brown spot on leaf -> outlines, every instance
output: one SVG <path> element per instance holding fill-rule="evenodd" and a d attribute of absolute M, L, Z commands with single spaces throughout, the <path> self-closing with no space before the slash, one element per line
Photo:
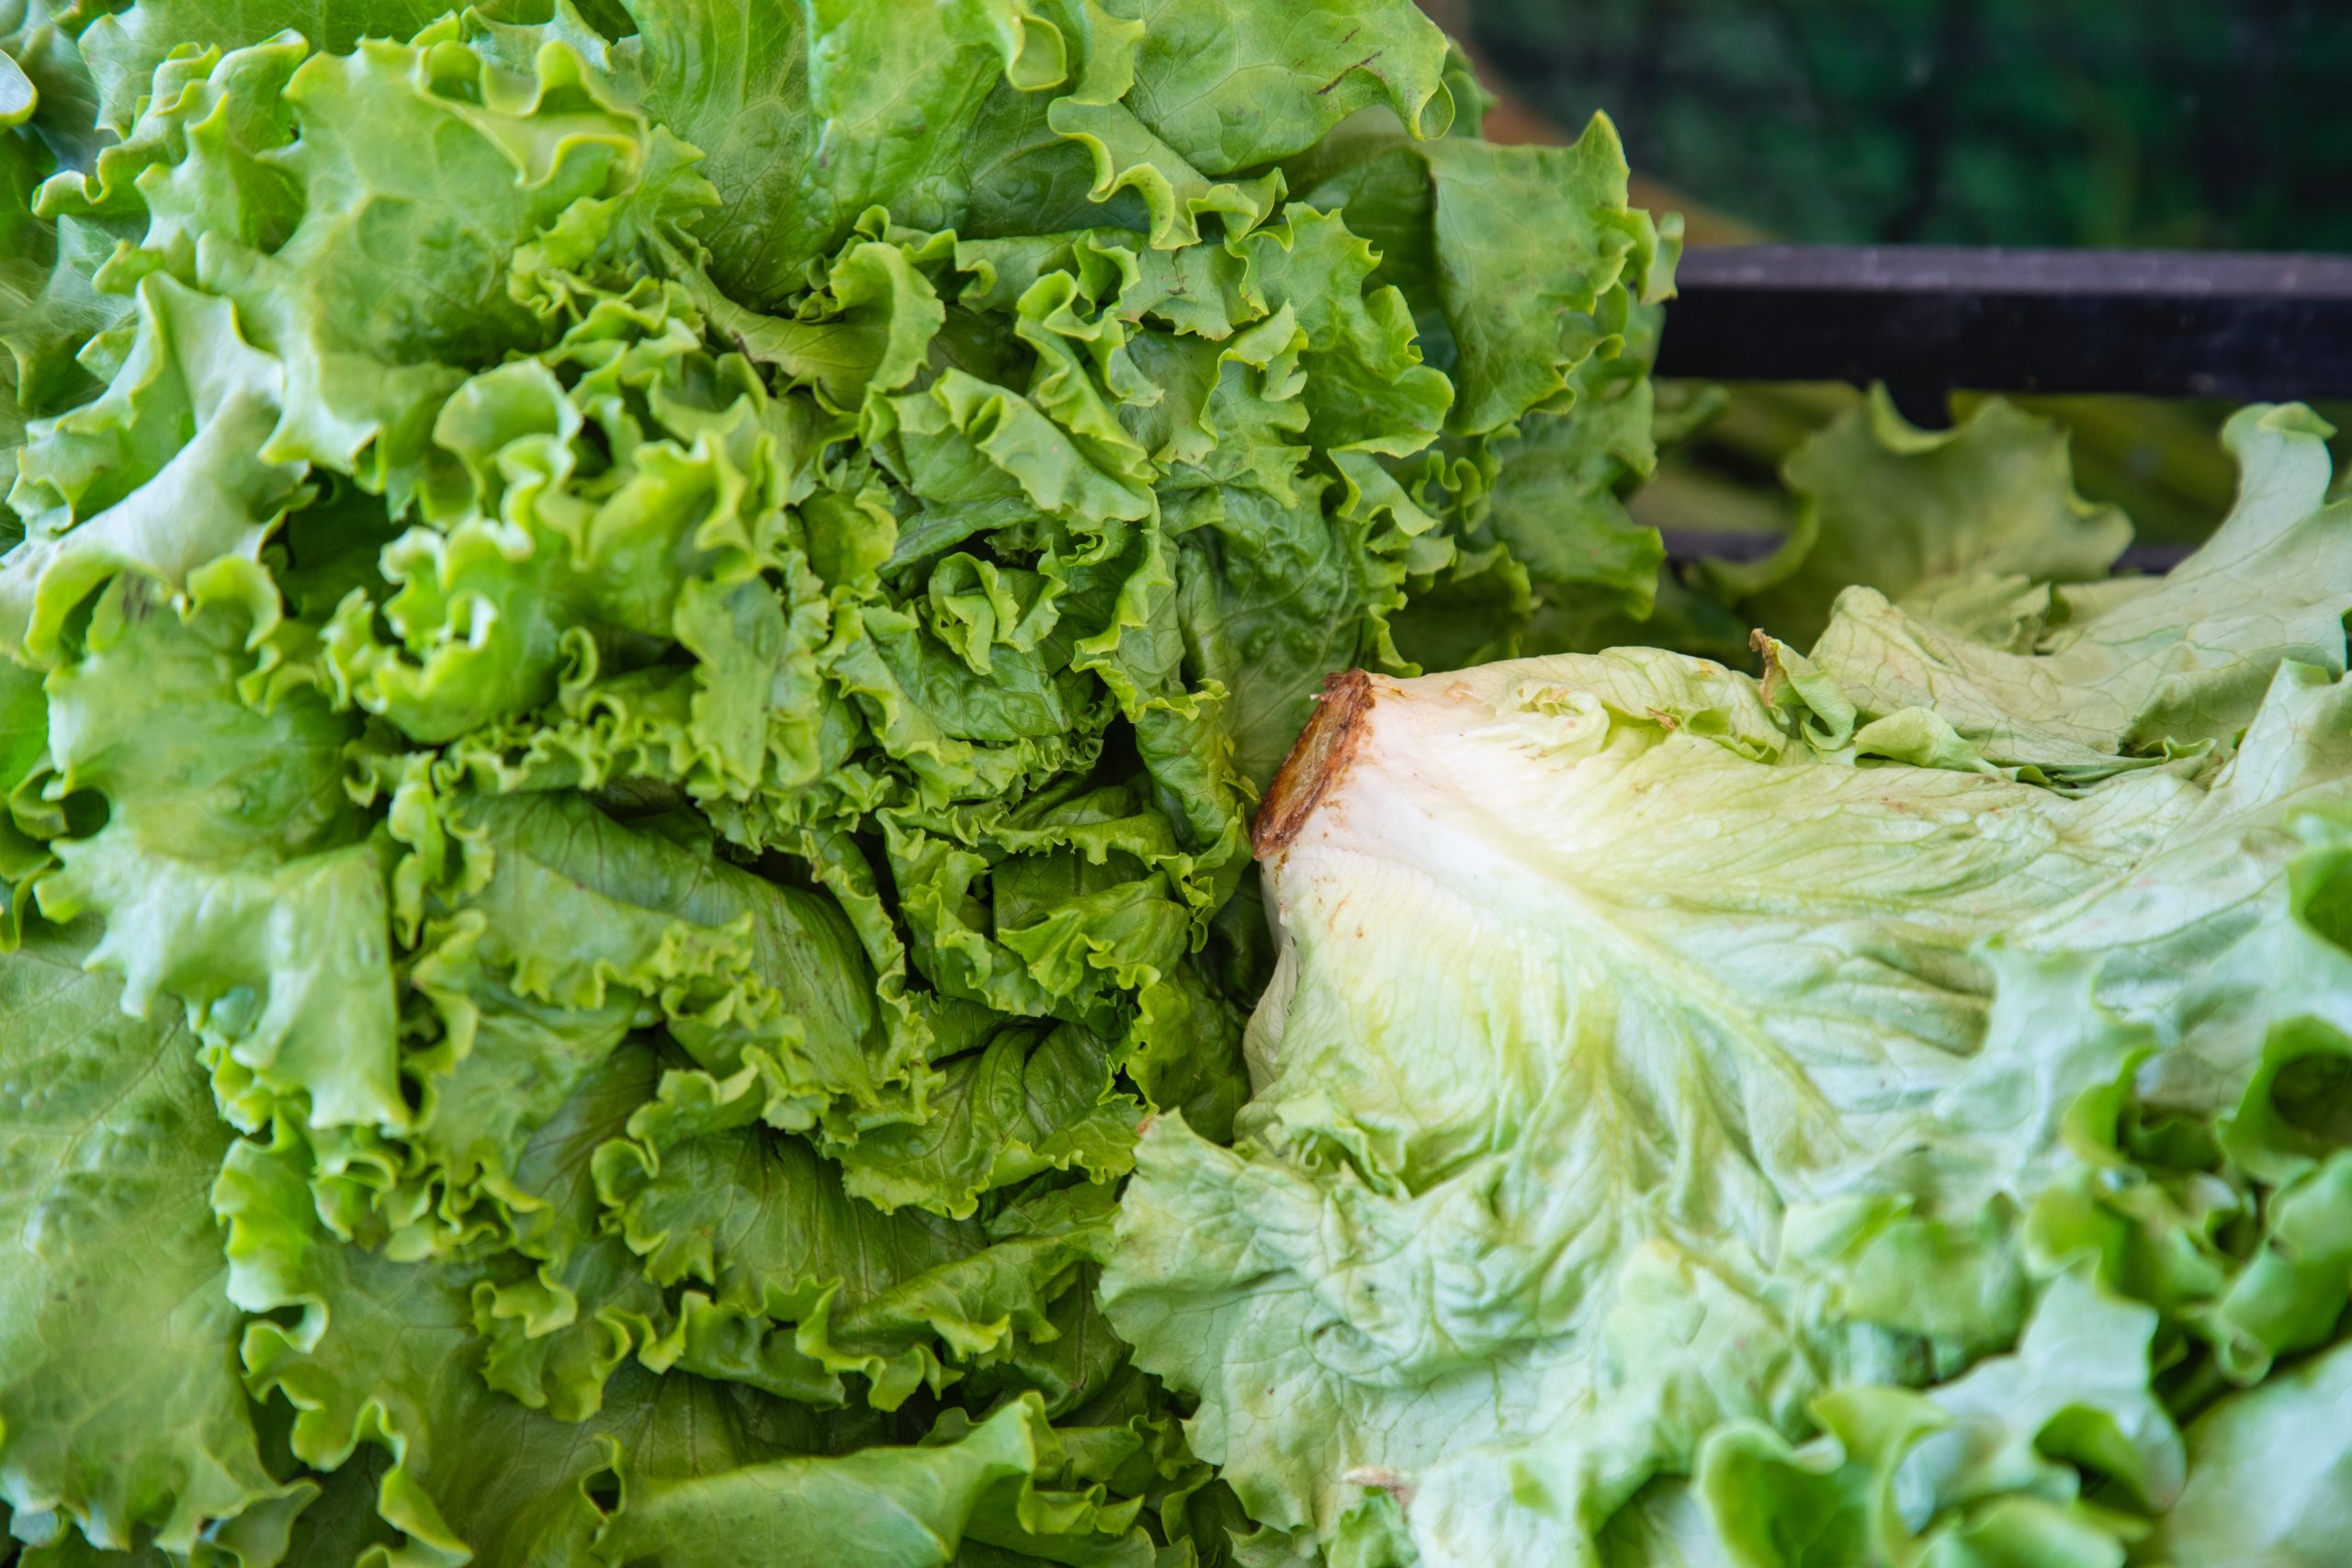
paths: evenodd
<path fill-rule="evenodd" d="M 1316 92 L 1318 96 L 1328 95 L 1351 72 L 1366 68 L 1380 57 L 1384 51 L 1376 50 L 1360 61 L 1338 73 Z"/>

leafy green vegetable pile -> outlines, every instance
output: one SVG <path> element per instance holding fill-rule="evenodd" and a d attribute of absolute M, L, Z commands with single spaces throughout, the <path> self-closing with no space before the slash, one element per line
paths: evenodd
<path fill-rule="evenodd" d="M 1442 37 L 1404 3 L 528 1 L 447 17 L 408 0 L 0 0 L 0 338 L 9 349 L 0 638 L 0 1506 L 17 1564 L 1299 1564 L 1650 1568 L 2335 1568 L 2352 1534 L 2352 510 L 2329 502 L 2324 426 L 2294 407 L 2238 415 L 2239 505 L 2205 549 L 2165 580 L 2112 579 L 2129 522 L 2075 495 L 2060 434 L 1998 403 L 1936 434 L 1871 405 L 1791 459 L 1797 526 L 1770 559 L 1670 573 L 1618 499 L 1653 463 L 1647 355 L 1675 245 L 1635 211 L 1605 122 L 1570 149 L 1497 149 L 1476 137 L 1480 96 Z"/>
<path fill-rule="evenodd" d="M 1238 1040 L 1261 964 L 1244 879 L 1248 811 L 1331 670 L 1401 663 L 1394 637 L 1510 639 L 1565 592 L 1634 614 L 1648 605 L 1659 552 L 1616 502 L 1651 462 L 1645 355 L 1674 245 L 1624 202 L 1623 160 L 1605 123 L 1570 149 L 1498 149 L 1476 139 L 1480 98 L 1440 33 L 1401 0 L 807 0 L 525 1 L 441 17 L 441 0 L 0 0 L 0 460 L 7 473 L 0 663 L 0 1511 L 28 1568 L 118 1558 L 212 1563 L 1179 1563 L 1223 1558 L 1235 1509 L 1095 1304 L 1115 1190 L 1151 1111 L 1221 1137 L 1247 1092 Z"/>
<path fill-rule="evenodd" d="M 2108 579 L 2129 525 L 2074 495 L 2056 434 L 1997 404 L 1951 434 L 1912 431 L 1883 404 L 1826 432 L 1791 464 L 1804 522 L 1780 557 L 1713 585 L 1810 650 L 1758 632 L 1763 678 L 1652 648 L 1530 659 L 1423 679 L 1341 678 L 1259 820 L 1282 954 L 1247 1043 L 1258 1090 L 1228 1149 L 1165 1116 L 1145 1134 L 1102 1283 L 1109 1317 L 1145 1367 L 1202 1398 L 1191 1438 L 1266 1531 L 1255 1560 L 1714 1568 L 2323 1568 L 2352 1545 L 2352 683 L 2346 680 L 2352 503 L 2328 501 L 2327 428 L 2301 407 L 2245 409 L 2226 432 L 2244 475 L 2237 507 L 2207 546 L 2165 579 Z"/>

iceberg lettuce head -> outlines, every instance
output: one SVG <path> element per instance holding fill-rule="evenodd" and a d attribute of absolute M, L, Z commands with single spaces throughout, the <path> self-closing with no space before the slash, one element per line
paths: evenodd
<path fill-rule="evenodd" d="M 2239 507 L 2200 553 L 2166 579 L 1994 587 L 2027 612 L 1984 632 L 1988 592 L 1844 591 L 1808 655 L 1759 632 L 1762 678 L 1652 649 L 1531 659 L 1409 680 L 1335 677 L 1256 822 L 1279 963 L 1247 1036 L 1254 1094 L 1226 1148 L 1164 1115 L 1144 1135 L 1103 1281 L 1109 1315 L 1146 1367 L 1201 1397 L 1190 1436 L 1277 1542 L 1345 1562 L 1798 1564 L 2114 1563 L 2175 1504 L 2211 1510 L 2222 1483 L 2192 1479 L 2177 1416 L 2331 1337 L 2347 1291 L 2339 1086 L 2352 1021 L 2352 953 L 2336 914 L 2352 822 L 2352 703 L 2341 617 L 2352 604 L 2352 513 L 2326 502 L 2325 427 L 2290 407 L 2243 412 L 2228 433 L 2245 473 Z M 2278 1414 L 2204 1422 L 2238 1436 Z"/>

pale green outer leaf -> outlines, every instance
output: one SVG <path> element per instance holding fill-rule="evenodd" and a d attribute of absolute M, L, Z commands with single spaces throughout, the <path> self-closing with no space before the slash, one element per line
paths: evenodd
<path fill-rule="evenodd" d="M 2352 953 L 2343 929 L 2307 906 L 2293 886 L 2298 872 L 2324 871 L 2333 863 L 2352 784 L 2352 684 L 2309 665 L 2282 665 L 2270 694 L 2232 759 L 2212 779 L 2203 799 L 2150 859 L 2097 889 L 2042 912 L 2007 935 L 1995 962 L 2095 975 L 2088 998 L 2122 1021 L 2154 1030 L 2154 1043 L 2171 1045 L 2139 1068 L 2139 1089 L 2156 1105 L 2208 1115 L 2238 1102 L 2274 1027 L 2302 1016 L 2352 1031 Z"/>
<path fill-rule="evenodd" d="M 1916 707 L 1933 711 L 1990 762 L 2086 779 L 2128 764 L 2124 755 L 2231 740 L 2251 719 L 2278 665 L 2290 659 L 2340 674 L 2344 667 L 2343 616 L 2352 606 L 2352 514 L 2326 502 L 2325 429 L 2304 409 L 2294 407 L 2242 410 L 2224 433 L 2244 470 L 2238 504 L 2210 543 L 2187 562 L 2146 591 L 2110 597 L 2053 626 L 2030 653 L 1992 648 L 1899 608 L 1871 588 L 1848 589 L 1811 655 L 1865 721 Z"/>
<path fill-rule="evenodd" d="M 1826 1568 L 1844 1562 L 1917 1565 L 2021 1559 L 2071 1568 L 2121 1568 L 2126 1544 L 2143 1529 L 2132 1518 L 2084 1502 L 2078 1465 L 2146 1504 L 2165 1507 L 2179 1490 L 2183 1462 L 2181 1437 L 2149 1390 L 2149 1345 L 2157 1319 L 2148 1308 L 2107 1298 L 2071 1275 L 2051 1285 L 2014 1354 L 1985 1359 L 1959 1379 L 1917 1393 L 1889 1388 L 1846 1388 L 1821 1396 L 1812 1410 L 1826 1436 L 1797 1450 L 1758 1425 L 1722 1427 L 1702 1447 L 1698 1484 L 1729 1561 L 1742 1568 Z"/>
<path fill-rule="evenodd" d="M 1783 1204 L 1830 1195 L 1924 1134 L 1936 1090 L 1960 1074 L 1984 1032 L 1988 980 L 1971 946 L 2143 855 L 2196 804 L 2197 791 L 2168 774 L 2137 774 L 2085 801 L 1967 773 L 1854 768 L 1786 739 L 1748 680 L 1665 654 L 1527 661 L 1402 684 L 1375 680 L 1352 757 L 1272 868 L 1269 892 L 1285 939 L 1282 966 L 1252 1027 L 1260 1097 L 1242 1115 L 1242 1151 L 1226 1155 L 1164 1122 L 1146 1137 L 1104 1286 L 1114 1323 L 1139 1344 L 1143 1363 L 1205 1393 L 1193 1435 L 1259 1516 L 1287 1528 L 1335 1521 L 1355 1474 L 1397 1473 L 1419 1495 L 1408 1516 L 1425 1557 L 1471 1562 L 1489 1550 L 1564 1556 L 1654 1469 L 1679 1467 L 1711 1422 L 1741 1413 L 1788 1423 L 1826 1369 L 1882 1366 L 1887 1346 L 1816 1325 L 1771 1274 Z M 1555 1502 L 1514 1508 L 1491 1490 L 1515 1466 L 1539 1468 Z M 1737 1373 L 1733 1343 L 1785 1345 L 1764 1377 Z"/>

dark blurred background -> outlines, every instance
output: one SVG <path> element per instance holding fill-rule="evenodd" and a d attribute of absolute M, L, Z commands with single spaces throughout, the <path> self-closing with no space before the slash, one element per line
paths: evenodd
<path fill-rule="evenodd" d="M 1450 7 L 1489 72 L 1536 114 L 1573 127 L 1598 107 L 1616 120 L 1635 167 L 1724 213 L 1794 241 L 2335 250 L 2352 245 L 2352 6 L 2339 0 L 1480 0 Z"/>
<path fill-rule="evenodd" d="M 1684 213 L 1692 243 L 1783 242 L 2352 251 L 2352 0 L 1423 0 L 1424 8 L 1470 50 L 1487 84 L 1502 95 L 1487 132 L 1499 141 L 1558 141 L 1605 109 L 1623 135 L 1644 205 Z M 2123 398 L 2018 399 L 2070 426 L 2079 488 L 2130 511 L 2144 542 L 2185 544 L 2206 534 L 2232 500 L 2236 474 L 2214 438 L 2228 406 Z M 1856 397 L 1846 387 L 1741 385 L 1718 417 L 1674 452 L 1634 503 L 1638 515 L 1669 531 L 1777 533 L 1786 518 L 1775 472 L 1788 451 Z M 2352 410 L 2323 409 L 2341 427 Z M 2338 435 L 2339 474 L 2351 442 Z"/>

